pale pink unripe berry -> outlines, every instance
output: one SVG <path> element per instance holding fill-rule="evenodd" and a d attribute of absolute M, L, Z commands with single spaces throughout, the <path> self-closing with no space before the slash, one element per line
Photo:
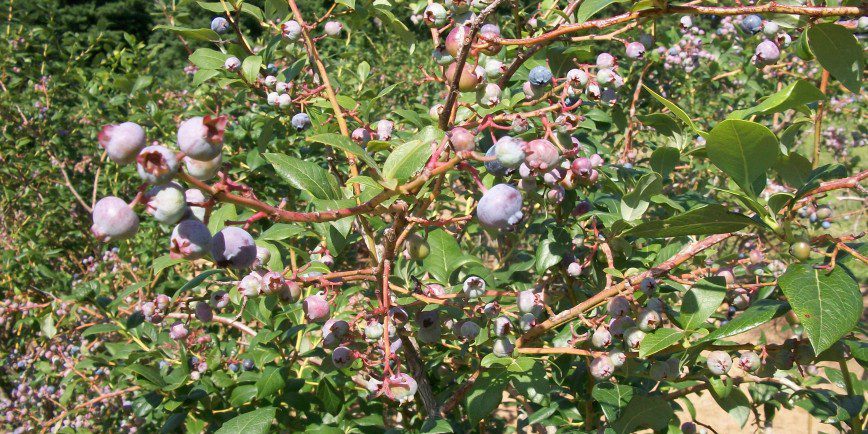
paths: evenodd
<path fill-rule="evenodd" d="M 186 338 L 189 332 L 184 324 L 180 322 L 175 322 L 170 328 L 170 338 L 174 340 L 180 340 Z"/>
<path fill-rule="evenodd" d="M 166 184 L 155 186 L 146 193 L 146 210 L 154 219 L 163 224 L 170 225 L 177 223 L 188 211 L 185 192 L 179 184 L 172 182 Z"/>
<path fill-rule="evenodd" d="M 216 176 L 222 164 L 222 155 L 217 155 L 215 158 L 205 161 L 196 160 L 186 156 L 183 159 L 185 167 L 185 172 L 191 176 L 202 181 L 206 181 Z"/>
<path fill-rule="evenodd" d="M 485 193 L 477 205 L 476 214 L 481 224 L 487 228 L 494 229 L 506 229 L 513 226 L 520 221 L 523 215 L 521 210 L 523 198 L 520 191 L 509 185 L 505 184 L 499 184 L 494 186 Z"/>
<path fill-rule="evenodd" d="M 458 76 L 458 90 L 462 92 L 467 92 L 475 90 L 480 81 L 480 77 L 476 75 L 475 69 L 466 63 Z M 445 77 L 448 83 L 454 82 L 457 72 L 457 63 L 451 63 L 446 70 Z"/>
<path fill-rule="evenodd" d="M 655 330 L 661 323 L 661 319 L 660 315 L 657 311 L 650 309 L 645 308 L 637 317 L 638 323 L 638 327 L 642 330 L 647 332 Z"/>
<path fill-rule="evenodd" d="M 578 69 L 572 69 L 568 72 L 566 77 L 571 86 L 576 87 L 582 87 L 586 86 L 589 80 L 589 76 L 585 71 Z"/>
<path fill-rule="evenodd" d="M 284 290 L 287 285 L 287 281 L 281 273 L 276 271 L 270 271 L 262 276 L 261 283 L 261 292 L 265 294 L 277 294 Z"/>
<path fill-rule="evenodd" d="M 600 98 L 601 94 L 601 90 L 598 84 L 596 83 L 590 83 L 587 87 L 586 91 L 588 95 L 591 99 L 597 100 Z"/>
<path fill-rule="evenodd" d="M 202 258 L 209 251 L 211 239 L 212 238 L 207 226 L 199 220 L 189 219 L 180 222 L 173 230 L 170 240 L 170 257 L 175 258 L 184 258 L 190 260 Z"/>
<path fill-rule="evenodd" d="M 504 336 L 509 334 L 512 326 L 508 318 L 501 316 L 495 319 L 493 323 L 493 331 L 495 335 L 500 336 Z"/>
<path fill-rule="evenodd" d="M 608 329 L 604 327 L 598 327 L 593 333 L 591 338 L 591 342 L 594 347 L 601 348 L 605 348 L 612 344 L 612 336 Z"/>
<path fill-rule="evenodd" d="M 532 168 L 542 171 L 547 170 L 555 166 L 560 157 L 560 153 L 558 148 L 548 140 L 544 139 L 536 139 L 527 143 L 525 147 L 525 162 Z"/>
<path fill-rule="evenodd" d="M 248 232 L 241 228 L 232 226 L 228 226 L 223 229 L 213 237 L 211 245 L 211 256 L 218 266 L 238 269 L 251 267 L 256 258 L 256 247 L 253 238 Z"/>
<path fill-rule="evenodd" d="M 602 158 L 599 154 L 592 154 L 588 159 L 590 162 L 592 167 L 595 168 L 602 166 L 604 162 Z"/>
<path fill-rule="evenodd" d="M 378 120 L 376 127 L 378 140 L 387 141 L 391 140 L 394 127 L 394 123 L 389 120 L 384 119 L 379 121 Z"/>
<path fill-rule="evenodd" d="M 531 290 L 525 290 L 518 293 L 516 298 L 518 309 L 520 313 L 529 313 L 533 312 L 538 304 L 537 295 Z"/>
<path fill-rule="evenodd" d="M 257 253 L 256 254 L 256 260 L 254 265 L 258 267 L 262 267 L 267 266 L 271 258 L 271 252 L 267 247 L 257 246 L 256 249 Z"/>
<path fill-rule="evenodd" d="M 593 168 L 592 164 L 590 159 L 584 157 L 581 157 L 574 159 L 571 165 L 571 171 L 578 176 L 585 178 L 589 177 Z"/>
<path fill-rule="evenodd" d="M 732 364 L 732 358 L 726 351 L 712 351 L 707 357 L 707 365 L 712 374 L 719 376 L 727 374 Z"/>
<path fill-rule="evenodd" d="M 302 305 L 305 316 L 309 322 L 325 322 L 328 318 L 330 314 L 330 307 L 326 299 L 321 295 L 315 294 L 305 298 Z"/>
<path fill-rule="evenodd" d="M 334 21 L 330 21 L 325 23 L 324 28 L 324 32 L 326 35 L 334 37 L 340 34 L 343 28 L 342 22 Z"/>
<path fill-rule="evenodd" d="M 477 101 L 481 106 L 489 108 L 498 104 L 501 100 L 502 89 L 496 83 L 488 83 L 481 87 L 477 91 Z M 482 74 L 477 73 L 477 76 L 482 76 Z"/>
<path fill-rule="evenodd" d="M 98 136 L 99 145 L 104 148 L 107 154 L 115 163 L 123 165 L 129 164 L 135 161 L 136 157 L 145 146 L 146 138 L 143 128 L 137 124 L 132 122 L 125 122 L 115 125 L 105 125 L 100 132 Z"/>
<path fill-rule="evenodd" d="M 760 356 L 755 353 L 751 351 L 741 353 L 739 359 L 738 364 L 741 369 L 747 372 L 755 372 L 761 367 L 762 363 Z"/>
<path fill-rule="evenodd" d="M 298 22 L 293 20 L 289 20 L 281 25 L 281 30 L 283 37 L 291 41 L 298 41 L 302 34 L 302 27 Z"/>
<path fill-rule="evenodd" d="M 501 50 L 502 46 L 494 43 L 492 43 L 500 38 L 501 34 L 500 28 L 495 24 L 488 23 L 490 24 L 484 24 L 480 29 L 478 38 L 480 43 L 488 43 L 487 47 L 480 49 L 480 52 L 490 56 L 497 54 Z"/>
<path fill-rule="evenodd" d="M 607 311 L 610 316 L 615 317 L 623 316 L 630 312 L 630 302 L 623 296 L 616 296 L 610 300 L 607 306 Z"/>
<path fill-rule="evenodd" d="M 581 275 L 583 270 L 582 265 L 578 262 L 573 262 L 568 265 L 567 270 L 567 274 L 572 277 L 577 277 Z"/>
<path fill-rule="evenodd" d="M 463 25 L 456 25 L 447 35 L 445 42 L 446 51 L 454 58 L 457 57 L 461 45 L 464 44 L 464 39 L 469 36 L 470 27 Z"/>
<path fill-rule="evenodd" d="M 278 99 L 280 95 L 279 93 L 275 92 L 269 92 L 267 95 L 267 104 L 271 106 L 274 106 L 278 104 Z"/>
<path fill-rule="evenodd" d="M 142 313 L 146 318 L 150 317 L 154 315 L 156 311 L 156 307 L 154 303 L 152 302 L 147 302 L 142 304 L 141 309 L 140 309 Z"/>
<path fill-rule="evenodd" d="M 609 358 L 613 365 L 613 366 L 617 368 L 622 366 L 626 361 L 627 357 L 623 350 L 617 349 L 613 349 L 609 354 Z"/>
<path fill-rule="evenodd" d="M 599 356 L 594 358 L 590 364 L 590 374 L 596 379 L 601 380 L 605 380 L 611 377 L 614 373 L 615 367 L 610 358 L 606 356 Z"/>
<path fill-rule="evenodd" d="M 481 297 L 485 294 L 486 286 L 485 280 L 477 276 L 470 276 L 463 281 L 463 286 L 462 288 L 464 293 L 468 298 L 473 299 Z"/>
<path fill-rule="evenodd" d="M 774 63 L 775 62 L 780 59 L 780 50 L 777 44 L 770 40 L 765 40 L 758 45 L 755 52 L 754 60 L 757 65 L 762 66 Z"/>
<path fill-rule="evenodd" d="M 364 333 L 366 338 L 372 340 L 378 339 L 383 335 L 384 329 L 383 325 L 377 321 L 373 320 L 367 323 L 364 329 Z"/>
<path fill-rule="evenodd" d="M 155 300 L 156 305 L 158 309 L 164 311 L 170 306 L 171 302 L 171 298 L 164 294 L 158 294 Z"/>
<path fill-rule="evenodd" d="M 228 119 L 225 115 L 213 117 L 209 115 L 203 117 L 199 116 L 188 119 L 182 122 L 179 126 L 177 133 L 177 142 L 180 149 L 191 159 L 202 161 L 211 161 L 221 154 L 223 143 L 223 139 Z"/>
<path fill-rule="evenodd" d="M 241 60 L 234 56 L 229 56 L 224 63 L 224 68 L 229 71 L 235 71 L 239 69 L 241 65 Z"/>
<path fill-rule="evenodd" d="M 151 145 L 143 149 L 136 158 L 138 175 L 146 182 L 152 184 L 163 184 L 170 181 L 175 175 L 178 169 L 178 160 L 174 152 L 163 146 L 159 145 Z"/>
<path fill-rule="evenodd" d="M 637 59 L 643 58 L 646 50 L 646 48 L 641 42 L 635 41 L 627 44 L 626 47 L 626 54 L 628 58 Z"/>
<path fill-rule="evenodd" d="M 107 242 L 131 238 L 137 232 L 139 225 L 139 218 L 128 204 L 121 199 L 113 196 L 109 196 L 101 199 L 93 206 L 92 215 L 93 224 L 90 230 L 96 238 L 101 241 Z"/>
<path fill-rule="evenodd" d="M 602 68 L 610 68 L 614 67 L 615 63 L 615 58 L 611 54 L 607 53 L 602 53 L 597 56 L 596 63 L 597 67 Z"/>
<path fill-rule="evenodd" d="M 355 359 L 354 354 L 352 350 L 344 346 L 340 346 L 335 349 L 332 353 L 332 361 L 335 367 L 339 369 L 342 369 L 350 367 Z"/>
<path fill-rule="evenodd" d="M 276 83 L 275 84 L 275 89 L 278 94 L 282 94 L 288 92 L 292 89 L 294 83 L 290 82 L 278 82 Z"/>
<path fill-rule="evenodd" d="M 609 69 L 603 68 L 599 69 L 596 75 L 596 79 L 598 84 L 607 84 L 613 81 L 615 75 L 613 71 Z"/>
<path fill-rule="evenodd" d="M 276 77 L 272 75 L 268 75 L 263 79 L 263 83 L 266 87 L 270 88 L 274 88 L 277 82 L 278 81 Z"/>
<path fill-rule="evenodd" d="M 495 356 L 500 357 L 507 357 L 511 356 L 515 348 L 514 343 L 507 337 L 502 337 L 496 339 L 493 343 L 492 351 Z"/>
<path fill-rule="evenodd" d="M 287 108 L 291 106 L 292 104 L 292 99 L 290 95 L 285 93 L 279 95 L 277 101 L 277 106 L 281 108 Z"/>
<path fill-rule="evenodd" d="M 185 191 L 185 200 L 188 206 L 189 213 L 186 218 L 194 218 L 204 222 L 206 209 L 200 205 L 206 201 L 204 194 L 200 190 L 192 188 Z"/>
<path fill-rule="evenodd" d="M 639 349 L 641 343 L 645 336 L 645 333 L 641 330 L 635 327 L 631 327 L 624 332 L 624 342 L 627 349 L 635 351 Z"/>
<path fill-rule="evenodd" d="M 352 132 L 351 137 L 353 141 L 362 145 L 366 145 L 371 139 L 371 134 L 367 129 L 363 127 L 359 127 Z"/>
<path fill-rule="evenodd" d="M 257 272 L 252 272 L 245 276 L 239 281 L 238 286 L 239 291 L 246 297 L 255 297 L 259 295 L 261 290 L 262 284 L 262 279 L 261 275 Z"/>
<path fill-rule="evenodd" d="M 388 377 L 384 383 L 384 387 L 387 388 L 386 392 L 387 396 L 400 402 L 408 401 L 412 399 L 418 389 L 418 382 L 409 375 L 405 373 L 399 373 Z"/>
<path fill-rule="evenodd" d="M 213 308 L 218 309 L 224 308 L 229 304 L 230 300 L 229 295 L 226 291 L 220 290 L 211 293 L 210 298 L 210 304 Z"/>
<path fill-rule="evenodd" d="M 472 151 L 476 149 L 475 138 L 475 134 L 474 134 L 465 128 L 461 127 L 453 127 L 447 134 L 450 143 L 456 152 L 467 151 Z"/>
<path fill-rule="evenodd" d="M 446 295 L 446 291 L 442 285 L 433 283 L 425 285 L 422 289 L 423 294 L 429 297 L 439 298 Z"/>

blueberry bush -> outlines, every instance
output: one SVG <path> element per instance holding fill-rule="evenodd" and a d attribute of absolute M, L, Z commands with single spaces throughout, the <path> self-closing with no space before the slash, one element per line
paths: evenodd
<path fill-rule="evenodd" d="M 8 2 L 0 69 L 3 193 L 0 206 L 4 298 L 0 303 L 0 427 L 12 432 L 548 432 L 717 432 L 690 403 L 697 394 L 709 394 L 744 431 L 768 429 L 782 408 L 806 411 L 825 429 L 860 433 L 865 427 L 864 367 L 868 360 L 862 316 L 866 278 L 865 97 L 862 86 L 868 8 L 858 2 L 700 2 L 581 0 L 310 1 L 278 0 L 46 2 Z M 787 334 L 745 340 L 775 323 Z"/>

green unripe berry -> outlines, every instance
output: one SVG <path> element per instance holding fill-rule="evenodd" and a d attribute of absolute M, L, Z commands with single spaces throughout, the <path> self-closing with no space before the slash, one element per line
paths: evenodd
<path fill-rule="evenodd" d="M 423 260 L 430 254 L 430 248 L 428 242 L 421 236 L 417 234 L 410 234 L 407 239 L 407 252 L 412 260 Z"/>
<path fill-rule="evenodd" d="M 790 249 L 790 253 L 799 260 L 802 261 L 806 260 L 809 258 L 811 251 L 810 246 L 807 242 L 803 241 L 800 241 L 793 243 Z"/>

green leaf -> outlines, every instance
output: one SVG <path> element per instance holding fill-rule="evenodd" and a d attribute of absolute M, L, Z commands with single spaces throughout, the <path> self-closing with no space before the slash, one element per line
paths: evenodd
<path fill-rule="evenodd" d="M 744 215 L 729 211 L 723 205 L 711 204 L 659 221 L 654 221 L 643 223 L 626 231 L 624 235 L 650 238 L 657 237 L 673 237 L 689 235 L 706 235 L 733 232 L 755 223 L 752 219 Z"/>
<path fill-rule="evenodd" d="M 781 156 L 776 164 L 775 169 L 786 184 L 791 187 L 797 188 L 806 184 L 812 170 L 812 163 L 805 157 L 795 152 L 792 152 L 785 156 Z"/>
<path fill-rule="evenodd" d="M 333 133 L 324 133 L 308 137 L 307 141 L 324 144 L 344 151 L 360 159 L 376 172 L 380 174 L 379 168 L 377 166 L 375 161 L 358 145 L 345 136 Z"/>
<path fill-rule="evenodd" d="M 266 434 L 269 430 L 272 423 L 275 420 L 276 408 L 272 407 L 263 407 L 237 416 L 223 424 L 219 430 L 214 434 L 236 434 L 240 433 L 249 434 Z"/>
<path fill-rule="evenodd" d="M 97 324 L 87 328 L 82 332 L 81 336 L 82 338 L 98 334 L 115 332 L 122 328 L 114 324 L 103 323 L 105 324 Z"/>
<path fill-rule="evenodd" d="M 634 394 L 634 388 L 630 386 L 622 384 L 614 384 L 610 382 L 603 382 L 595 385 L 591 395 L 600 405 L 607 419 L 611 421 L 617 420 L 623 410 L 629 403 L 632 399 Z"/>
<path fill-rule="evenodd" d="M 626 0 L 588 0 L 581 3 L 576 13 L 576 24 L 580 24 L 586 22 L 591 17 L 613 3 L 620 3 Z"/>
<path fill-rule="evenodd" d="M 403 182 L 421 169 L 431 156 L 431 149 L 430 142 L 414 140 L 405 143 L 392 151 L 385 161 L 383 169 L 383 177 L 386 179 L 396 179 Z"/>
<path fill-rule="evenodd" d="M 323 403 L 323 407 L 327 412 L 335 415 L 339 413 L 344 402 L 343 394 L 328 377 L 322 377 L 317 387 L 316 394 L 317 398 Z"/>
<path fill-rule="evenodd" d="M 136 374 L 159 388 L 163 388 L 167 385 L 161 373 L 157 368 L 150 366 L 145 366 L 137 363 L 129 365 L 125 368 L 128 372 Z"/>
<path fill-rule="evenodd" d="M 285 381 L 282 370 L 277 367 L 273 366 L 267 366 L 261 374 L 259 379 L 256 381 L 257 395 L 259 399 L 275 396 L 280 389 L 284 387 Z"/>
<path fill-rule="evenodd" d="M 816 354 L 820 354 L 852 330 L 859 321 L 863 306 L 859 286 L 848 273 L 838 266 L 830 272 L 815 268 L 809 264 L 792 264 L 778 280 L 779 285 L 786 296 L 794 312 L 801 322 Z"/>
<path fill-rule="evenodd" d="M 643 88 L 654 98 L 665 106 L 677 117 L 687 124 L 696 134 L 704 137 L 708 134 L 699 129 L 685 111 L 670 101 L 655 92 L 645 85 L 643 83 Z"/>
<path fill-rule="evenodd" d="M 675 344 L 684 337 L 684 332 L 679 331 L 672 328 L 661 328 L 653 332 L 646 334 L 641 343 L 639 349 L 639 357 L 644 358 L 657 353 Z"/>
<path fill-rule="evenodd" d="M 557 240 L 548 237 L 547 239 L 545 239 L 537 246 L 535 256 L 535 269 L 538 274 L 542 274 L 551 267 L 560 263 L 564 256 L 569 251 Z"/>
<path fill-rule="evenodd" d="M 458 242 L 450 235 L 442 229 L 436 229 L 428 234 L 427 240 L 430 248 L 430 252 L 428 256 L 423 259 L 423 269 L 432 275 L 435 279 L 444 284 L 448 284 L 451 275 L 453 271 L 453 261 L 462 255 Z"/>
<path fill-rule="evenodd" d="M 726 283 L 723 277 L 715 276 L 701 279 L 694 284 L 689 291 L 686 292 L 683 298 L 678 319 L 681 327 L 686 330 L 695 330 L 704 325 L 706 321 L 720 306 L 726 294 Z"/>
<path fill-rule="evenodd" d="M 479 421 L 487 417 L 500 405 L 503 393 L 508 383 L 507 379 L 503 376 L 495 375 L 487 371 L 474 385 L 472 390 L 467 397 L 467 411 L 471 424 L 475 425 Z"/>
<path fill-rule="evenodd" d="M 205 48 L 199 48 L 189 56 L 189 61 L 201 69 L 205 69 L 218 70 L 222 69 L 226 60 L 229 56 L 228 55 L 216 50 Z"/>
<path fill-rule="evenodd" d="M 444 434 L 453 433 L 454 431 L 452 427 L 447 420 L 443 419 L 431 420 L 433 419 L 427 419 L 423 424 L 421 429 L 421 433 L 426 434 Z"/>
<path fill-rule="evenodd" d="M 224 203 L 215 209 L 211 214 L 208 223 L 209 231 L 213 234 L 215 234 L 224 228 L 226 221 L 236 220 L 238 217 L 236 210 L 235 205 L 230 203 Z"/>
<path fill-rule="evenodd" d="M 635 188 L 629 193 L 622 198 L 620 206 L 622 218 L 627 221 L 633 221 L 639 219 L 645 212 L 650 204 L 650 197 L 659 193 L 662 191 L 662 179 L 660 174 L 652 172 L 643 175 L 637 183 Z"/>
<path fill-rule="evenodd" d="M 198 86 L 212 78 L 216 77 L 220 75 L 220 71 L 213 69 L 199 69 L 194 75 L 192 82 L 193 86 Z"/>
<path fill-rule="evenodd" d="M 156 30 L 169 30 L 179 35 L 184 38 L 207 42 L 218 41 L 220 38 L 218 34 L 212 30 L 204 28 L 196 29 L 174 26 L 162 25 L 158 25 L 153 28 Z"/>
<path fill-rule="evenodd" d="M 739 388 L 730 385 L 719 379 L 713 378 L 709 380 L 712 386 L 709 390 L 714 398 L 723 410 L 724 410 L 743 428 L 747 422 L 750 414 L 750 401 Z"/>
<path fill-rule="evenodd" d="M 180 294 L 191 289 L 195 288 L 202 283 L 206 279 L 211 276 L 217 274 L 222 274 L 224 270 L 218 269 L 211 269 L 204 271 L 189 281 L 179 288 L 175 293 L 175 295 Z"/>
<path fill-rule="evenodd" d="M 241 66 L 242 75 L 248 83 L 255 83 L 259 75 L 259 72 L 262 65 L 263 60 L 261 56 L 256 55 L 252 56 L 249 56 L 244 59 Z"/>
<path fill-rule="evenodd" d="M 648 115 L 637 115 L 636 117 L 641 121 L 643 125 L 654 128 L 657 133 L 671 137 L 682 134 L 682 130 L 678 123 L 671 115 L 663 113 L 653 113 Z"/>
<path fill-rule="evenodd" d="M 282 241 L 294 237 L 299 234 L 303 233 L 305 229 L 297 225 L 281 223 L 276 223 L 260 234 L 257 240 L 270 241 Z"/>
<path fill-rule="evenodd" d="M 676 148 L 667 146 L 658 148 L 652 153 L 650 160 L 650 164 L 653 170 L 658 173 L 664 178 L 668 178 L 668 176 L 680 161 L 680 152 Z"/>
<path fill-rule="evenodd" d="M 697 342 L 698 343 L 710 342 L 739 334 L 752 329 L 783 315 L 790 310 L 789 304 L 782 301 L 766 299 L 762 299 L 752 303 L 747 310 L 736 316 L 726 324 L 717 329 Z"/>
<path fill-rule="evenodd" d="M 167 254 L 162 256 L 158 257 L 152 261 L 152 267 L 154 275 L 158 274 L 167 268 L 173 267 L 173 266 L 181 263 L 186 262 L 186 259 L 180 258 L 172 258 Z"/>
<path fill-rule="evenodd" d="M 804 80 L 798 80 L 765 99 L 759 104 L 751 108 L 733 111 L 726 119 L 743 119 L 756 114 L 769 114 L 781 112 L 826 98 L 824 94 L 812 84 Z"/>
<path fill-rule="evenodd" d="M 822 23 L 809 28 L 807 32 L 807 43 L 811 51 L 823 68 L 829 71 L 829 73 L 848 89 L 858 95 L 861 91 L 861 84 L 864 66 L 861 46 L 854 36 L 852 31 L 839 25 L 831 23 Z"/>
<path fill-rule="evenodd" d="M 661 430 L 666 427 L 674 412 L 664 398 L 658 396 L 652 397 L 641 395 L 635 395 L 623 411 L 621 415 L 611 426 L 617 434 L 633 433 L 639 426 L 648 427 L 657 430 Z"/>
<path fill-rule="evenodd" d="M 774 165 L 780 152 L 778 140 L 774 134 L 766 127 L 756 123 L 742 120 L 725 120 L 716 125 L 709 133 L 706 147 L 708 156 L 712 163 L 724 172 L 749 195 L 755 196 L 760 192 L 754 191 L 753 182 L 764 175 L 768 169 Z"/>
<path fill-rule="evenodd" d="M 313 162 L 298 159 L 283 154 L 267 153 L 263 155 L 274 167 L 278 174 L 289 182 L 294 187 L 306 191 L 316 198 L 321 199 L 341 199 L 341 194 L 337 179 L 329 172 Z"/>
<path fill-rule="evenodd" d="M 40 329 L 46 339 L 52 339 L 57 333 L 54 317 L 49 313 L 43 317 L 40 321 Z"/>

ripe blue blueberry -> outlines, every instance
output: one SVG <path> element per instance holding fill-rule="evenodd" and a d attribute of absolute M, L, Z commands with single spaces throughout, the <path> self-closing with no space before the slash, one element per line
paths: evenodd
<path fill-rule="evenodd" d="M 238 269 L 251 267 L 256 258 L 256 247 L 253 238 L 248 232 L 241 228 L 232 226 L 228 226 L 223 229 L 213 237 L 211 245 L 211 256 L 218 266 Z"/>
<path fill-rule="evenodd" d="M 252 370 L 255 368 L 255 364 L 253 360 L 251 359 L 243 359 L 242 362 L 242 366 L 244 370 Z"/>
<path fill-rule="evenodd" d="M 762 18 L 758 15 L 749 15 L 744 18 L 740 24 L 741 29 L 746 32 L 751 34 L 755 34 L 762 30 L 763 23 L 762 22 Z"/>
<path fill-rule="evenodd" d="M 754 62 L 759 66 L 771 64 L 780 59 L 780 50 L 776 43 L 766 39 L 757 46 L 754 57 Z"/>
<path fill-rule="evenodd" d="M 332 361 L 335 367 L 339 369 L 342 369 L 350 367 L 355 359 L 354 354 L 352 350 L 344 346 L 340 346 L 335 349 L 332 353 Z"/>
<path fill-rule="evenodd" d="M 459 331 L 459 335 L 462 339 L 469 340 L 473 340 L 479 335 L 480 331 L 480 326 L 476 323 L 472 321 L 466 321 L 461 324 Z"/>
<path fill-rule="evenodd" d="M 291 120 L 291 124 L 296 130 L 300 132 L 308 129 L 311 125 L 311 120 L 309 116 L 305 113 L 298 113 L 293 116 Z"/>
<path fill-rule="evenodd" d="M 485 193 L 477 205 L 476 214 L 480 222 L 484 227 L 492 229 L 506 229 L 513 226 L 520 221 L 523 215 L 521 210 L 522 206 L 522 196 L 520 191 L 509 185 L 505 184 L 499 184 L 494 186 Z"/>
<path fill-rule="evenodd" d="M 219 34 L 223 34 L 229 29 L 230 25 L 228 21 L 223 17 L 216 17 L 211 20 L 210 26 L 211 30 Z"/>
<path fill-rule="evenodd" d="M 548 67 L 540 65 L 541 66 L 537 66 L 530 70 L 528 77 L 528 81 L 535 87 L 541 87 L 550 84 L 553 78 L 552 72 L 550 71 Z"/>

